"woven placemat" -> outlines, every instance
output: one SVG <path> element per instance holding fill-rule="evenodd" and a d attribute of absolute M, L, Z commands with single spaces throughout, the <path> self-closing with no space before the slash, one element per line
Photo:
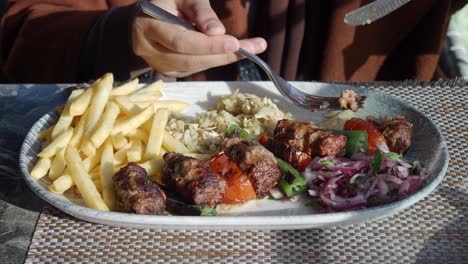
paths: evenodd
<path fill-rule="evenodd" d="M 460 82 L 448 83 L 439 82 L 419 85 L 409 83 L 373 85 L 372 89 L 382 90 L 410 103 L 428 115 L 440 126 L 447 140 L 451 159 L 448 172 L 442 183 L 432 194 L 403 212 L 382 220 L 351 226 L 318 229 L 283 231 L 187 231 L 120 228 L 89 223 L 73 218 L 47 206 L 40 216 L 27 257 L 26 263 L 183 263 L 227 262 L 232 263 L 352 263 L 468 263 L 468 186 L 467 182 L 468 166 L 468 102 L 467 98 L 468 86 L 461 86 Z"/>

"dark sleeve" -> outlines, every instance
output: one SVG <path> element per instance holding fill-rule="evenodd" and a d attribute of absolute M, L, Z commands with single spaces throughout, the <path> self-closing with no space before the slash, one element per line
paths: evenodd
<path fill-rule="evenodd" d="M 147 64 L 140 58 L 134 54 L 131 45 L 131 20 L 137 11 L 136 4 L 125 6 L 112 8 L 99 17 L 88 33 L 80 54 L 79 74 L 78 74 L 80 82 L 98 78 L 107 72 L 113 72 L 115 80 L 120 81 L 128 80 L 135 74 L 143 71 L 148 68 Z"/>
<path fill-rule="evenodd" d="M 80 47 L 87 33 L 98 17 L 105 12 L 106 6 L 105 2 L 92 0 L 77 1 L 71 0 L 53 0 L 41 1 L 16 1 L 12 2 L 0 25 L 0 65 L 4 81 L 13 82 L 34 82 L 38 83 L 53 82 L 71 82 L 76 81 Z"/>
<path fill-rule="evenodd" d="M 452 3 L 451 10 L 451 14 L 453 14 L 463 8 L 464 6 L 468 4 L 468 0 L 453 0 Z"/>
<path fill-rule="evenodd" d="M 9 8 L 2 18 L 0 26 L 0 78 L 5 82 L 39 83 L 74 82 L 88 80 L 108 71 L 116 72 L 118 79 L 128 78 L 128 72 L 143 67 L 136 57 L 132 57 L 130 46 L 129 20 L 135 0 L 17 0 L 9 2 Z"/>

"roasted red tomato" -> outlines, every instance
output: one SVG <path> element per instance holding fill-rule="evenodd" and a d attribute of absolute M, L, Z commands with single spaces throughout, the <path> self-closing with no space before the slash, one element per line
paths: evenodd
<path fill-rule="evenodd" d="M 344 125 L 344 130 L 362 130 L 367 131 L 368 137 L 368 151 L 372 154 L 374 154 L 375 150 L 377 150 L 377 145 L 381 145 L 385 147 L 387 146 L 385 139 L 379 130 L 375 127 L 369 122 L 363 119 L 355 118 L 350 118 L 352 119 L 347 120 Z"/>
<path fill-rule="evenodd" d="M 248 177 L 243 173 L 236 163 L 230 160 L 228 156 L 223 153 L 219 153 L 212 156 L 209 161 L 209 164 L 212 169 L 226 180 L 227 188 L 224 194 L 223 198 L 222 203 L 227 204 L 236 204 L 244 202 L 255 198 L 256 194 L 252 184 Z"/>

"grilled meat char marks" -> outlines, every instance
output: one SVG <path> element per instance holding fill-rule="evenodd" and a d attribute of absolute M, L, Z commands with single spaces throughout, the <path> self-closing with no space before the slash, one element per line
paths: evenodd
<path fill-rule="evenodd" d="M 273 154 L 261 145 L 257 145 L 240 138 L 232 138 L 227 140 L 223 148 L 224 153 L 232 160 L 237 163 L 240 168 L 247 176 L 252 183 L 256 193 L 257 197 L 261 198 L 268 194 L 270 189 L 276 186 L 282 174 L 278 166 L 275 158 Z"/>
<path fill-rule="evenodd" d="M 152 182 L 147 175 L 146 170 L 135 163 L 131 162 L 126 166 L 122 168 L 114 175 L 113 180 L 116 193 L 122 207 L 126 211 L 130 211 L 139 214 L 143 214 L 158 215 L 163 213 L 166 205 L 166 196 L 156 183 Z"/>
<path fill-rule="evenodd" d="M 381 127 L 378 128 L 383 135 L 385 139 L 390 151 L 398 153 L 406 153 L 411 145 L 412 141 L 412 126 L 414 126 L 403 117 L 397 116 L 396 118 L 387 122 Z"/>
<path fill-rule="evenodd" d="M 271 138 L 265 135 L 261 135 L 258 141 L 276 156 L 284 160 L 296 169 L 302 170 L 308 165 L 311 160 L 311 156 L 304 152 L 298 150 L 288 145 L 273 138 Z"/>
<path fill-rule="evenodd" d="M 275 139 L 291 146 L 312 156 L 319 156 L 340 155 L 344 153 L 346 149 L 347 139 L 344 135 L 334 133 L 330 131 L 326 131 L 318 128 L 312 124 L 307 122 L 300 122 L 284 119 L 277 122 L 274 132 L 274 137 Z"/>
<path fill-rule="evenodd" d="M 169 152 L 163 156 L 165 163 L 162 172 L 163 180 L 169 189 L 173 190 L 177 193 L 184 199 L 189 202 L 199 205 L 206 205 L 212 207 L 214 207 L 220 203 L 227 186 L 225 180 L 213 171 L 208 164 L 200 160 L 177 153 Z"/>

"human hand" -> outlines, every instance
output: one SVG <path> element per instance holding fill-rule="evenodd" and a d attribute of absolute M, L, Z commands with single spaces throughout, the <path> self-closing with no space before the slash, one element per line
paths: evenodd
<path fill-rule="evenodd" d="M 145 60 L 147 64 L 160 73 L 169 77 L 184 77 L 203 70 L 232 63 L 244 58 L 234 52 L 241 48 L 255 54 L 263 52 L 267 45 L 265 40 L 261 38 L 244 39 L 240 40 L 225 34 L 225 29 L 210 5 L 209 0 L 153 0 L 152 3 L 194 24 L 200 32 L 190 31 L 181 26 L 168 23 L 143 15 L 137 15 L 132 22 L 132 47 L 135 54 Z"/>

